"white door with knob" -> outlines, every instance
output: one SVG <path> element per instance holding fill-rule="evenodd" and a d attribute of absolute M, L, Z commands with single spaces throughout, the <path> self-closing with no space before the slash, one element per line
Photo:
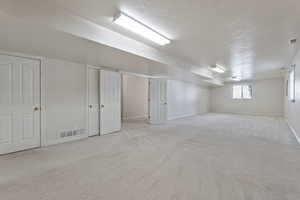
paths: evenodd
<path fill-rule="evenodd" d="M 4 55 L 0 55 L 0 154 L 4 154 L 37 147 L 40 147 L 40 61 L 38 60 L 24 58 Z"/>
<path fill-rule="evenodd" d="M 120 130 L 121 128 L 121 77 L 120 73 L 111 71 L 101 70 L 100 73 L 100 129 L 100 135 L 103 135 L 115 132 Z"/>
<path fill-rule="evenodd" d="M 150 99 L 149 106 L 150 123 L 154 124 L 158 124 L 165 123 L 167 120 L 167 80 L 165 79 L 150 79 L 149 84 L 149 95 Z"/>
<path fill-rule="evenodd" d="M 96 68 L 89 66 L 87 70 L 88 76 L 88 132 L 89 136 L 94 136 L 99 135 L 100 131 L 100 97 L 99 80 L 99 76 L 100 70 Z"/>

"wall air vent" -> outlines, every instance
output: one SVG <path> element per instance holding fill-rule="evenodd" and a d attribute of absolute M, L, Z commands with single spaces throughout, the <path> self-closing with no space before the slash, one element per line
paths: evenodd
<path fill-rule="evenodd" d="M 78 129 L 76 130 L 62 131 L 60 134 L 60 136 L 61 138 L 74 136 L 86 134 L 84 133 L 86 132 L 85 129 Z"/>
<path fill-rule="evenodd" d="M 295 37 L 294 39 L 290 40 L 290 44 L 296 44 L 297 43 L 297 39 Z"/>

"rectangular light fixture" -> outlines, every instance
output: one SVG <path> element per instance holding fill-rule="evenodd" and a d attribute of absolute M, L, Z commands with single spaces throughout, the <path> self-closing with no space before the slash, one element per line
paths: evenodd
<path fill-rule="evenodd" d="M 211 66 L 211 70 L 212 70 L 218 73 L 224 73 L 226 70 L 224 67 L 218 64 Z"/>
<path fill-rule="evenodd" d="M 114 18 L 114 23 L 115 23 L 137 34 L 141 35 L 141 36 L 150 40 L 162 46 L 170 43 L 171 41 L 165 37 L 153 30 L 147 26 L 127 15 L 121 12 Z"/>

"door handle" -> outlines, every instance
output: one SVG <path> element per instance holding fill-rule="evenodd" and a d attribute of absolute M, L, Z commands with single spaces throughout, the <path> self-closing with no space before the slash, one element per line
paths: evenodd
<path fill-rule="evenodd" d="M 89 105 L 89 108 L 92 108 L 92 105 Z"/>
<path fill-rule="evenodd" d="M 39 107 L 34 107 L 34 111 L 38 111 L 39 109 Z"/>
<path fill-rule="evenodd" d="M 105 105 L 101 104 L 101 108 L 104 108 L 104 106 Z"/>

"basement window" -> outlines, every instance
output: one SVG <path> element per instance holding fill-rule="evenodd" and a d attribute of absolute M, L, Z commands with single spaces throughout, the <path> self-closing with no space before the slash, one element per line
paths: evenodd
<path fill-rule="evenodd" d="M 295 65 L 293 65 L 289 73 L 289 97 L 292 102 L 295 102 Z"/>
<path fill-rule="evenodd" d="M 250 85 L 234 85 L 233 88 L 233 93 L 232 98 L 235 99 L 252 99 L 252 86 Z"/>

